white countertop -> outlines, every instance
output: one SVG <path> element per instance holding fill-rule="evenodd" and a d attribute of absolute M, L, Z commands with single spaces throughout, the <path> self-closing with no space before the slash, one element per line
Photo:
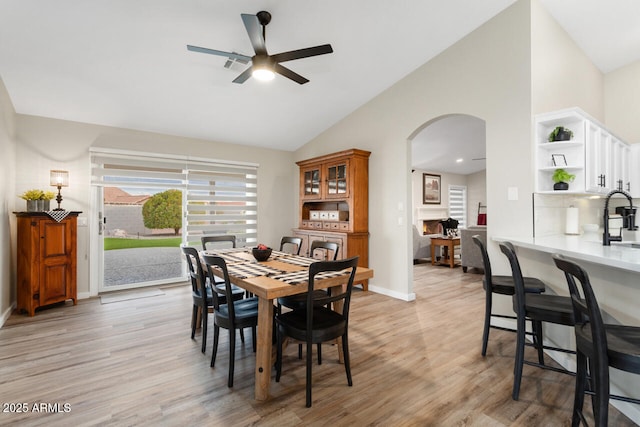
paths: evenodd
<path fill-rule="evenodd" d="M 627 247 L 618 246 L 614 243 L 610 246 L 603 246 L 601 240 L 601 234 L 589 236 L 585 235 L 581 236 L 563 235 L 533 238 L 521 237 L 496 236 L 491 239 L 497 241 L 510 241 L 514 246 L 526 248 L 549 253 L 559 253 L 575 259 L 636 272 L 640 272 L 640 249 Z"/>

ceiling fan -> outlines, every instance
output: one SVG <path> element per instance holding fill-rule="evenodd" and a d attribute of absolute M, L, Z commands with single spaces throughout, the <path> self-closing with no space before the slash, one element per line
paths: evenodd
<path fill-rule="evenodd" d="M 273 79 L 275 72 L 300 84 L 310 81 L 304 77 L 281 65 L 282 62 L 326 54 L 334 52 L 331 45 L 327 44 L 270 55 L 267 52 L 265 41 L 266 27 L 271 20 L 271 14 L 266 11 L 260 11 L 255 15 L 241 14 L 242 19 L 255 53 L 253 57 L 233 52 L 228 52 L 195 46 L 187 44 L 187 49 L 191 51 L 226 57 L 230 60 L 234 60 L 245 64 L 251 61 L 251 66 L 234 79 L 234 83 L 244 83 L 250 76 L 267 81 Z"/>

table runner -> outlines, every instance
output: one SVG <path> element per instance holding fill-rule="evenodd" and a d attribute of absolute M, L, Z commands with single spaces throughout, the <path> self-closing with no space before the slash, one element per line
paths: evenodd
<path fill-rule="evenodd" d="M 279 258 L 279 262 L 280 261 L 295 265 L 304 266 L 306 267 L 310 265 L 315 262 L 318 262 L 318 260 L 313 258 L 304 257 L 296 255 L 290 255 L 290 256 Z"/>
<path fill-rule="evenodd" d="M 230 275 L 232 275 L 242 279 L 247 278 L 261 276 L 268 276 L 282 273 L 282 270 L 272 268 L 256 263 L 247 262 L 243 264 L 239 264 L 227 265 L 227 269 Z"/>
<path fill-rule="evenodd" d="M 247 252 L 245 248 L 229 248 L 227 249 L 213 249 L 204 251 L 205 254 L 208 255 L 218 256 L 224 259 L 228 263 L 245 263 L 252 262 L 241 256 L 234 255 L 234 253 L 242 253 Z"/>
<path fill-rule="evenodd" d="M 294 285 L 305 282 L 308 282 L 309 273 L 308 270 L 302 270 L 300 271 L 291 272 L 270 276 L 274 279 L 282 281 L 289 284 Z M 325 272 L 319 273 L 315 275 L 316 280 L 335 277 L 343 275 L 345 276 L 345 280 L 348 280 L 348 274 L 350 273 L 350 269 L 346 269 L 348 270 L 344 270 L 329 272 Z"/>

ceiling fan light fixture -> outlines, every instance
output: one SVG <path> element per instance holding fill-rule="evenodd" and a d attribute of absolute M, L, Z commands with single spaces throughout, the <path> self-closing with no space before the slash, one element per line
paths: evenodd
<path fill-rule="evenodd" d="M 272 70 L 265 68 L 254 68 L 252 72 L 252 76 L 258 80 L 263 81 L 269 81 L 274 79 L 275 75 L 275 74 Z"/>
<path fill-rule="evenodd" d="M 275 76 L 273 62 L 267 57 L 263 57 L 255 56 L 252 60 L 252 76 L 258 80 L 263 81 L 268 81 L 273 80 Z"/>
<path fill-rule="evenodd" d="M 333 49 L 330 44 L 326 44 L 269 55 L 265 43 L 265 30 L 271 19 L 271 13 L 264 11 L 260 11 L 256 15 L 240 14 L 255 53 L 253 57 L 236 53 L 200 47 L 187 44 L 187 50 L 196 52 L 219 56 L 226 57 L 225 68 L 230 68 L 234 62 L 247 63 L 251 60 L 252 64 L 234 79 L 233 83 L 243 84 L 250 76 L 262 81 L 274 80 L 276 73 L 301 85 L 309 82 L 308 79 L 281 65 L 281 62 L 289 61 L 333 53 Z"/>

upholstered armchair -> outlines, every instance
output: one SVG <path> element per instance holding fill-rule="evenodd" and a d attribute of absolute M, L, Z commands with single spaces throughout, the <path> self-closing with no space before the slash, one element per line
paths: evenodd
<path fill-rule="evenodd" d="M 431 245 L 429 236 L 422 235 L 414 224 L 413 229 L 413 257 L 414 263 L 419 259 L 430 259 L 430 249 Z"/>
<path fill-rule="evenodd" d="M 460 229 L 460 239 L 461 263 L 463 271 L 466 273 L 468 268 L 476 268 L 483 269 L 484 267 L 482 255 L 479 249 L 472 239 L 473 235 L 478 235 L 486 247 L 486 226 L 472 226 L 465 229 Z"/>

